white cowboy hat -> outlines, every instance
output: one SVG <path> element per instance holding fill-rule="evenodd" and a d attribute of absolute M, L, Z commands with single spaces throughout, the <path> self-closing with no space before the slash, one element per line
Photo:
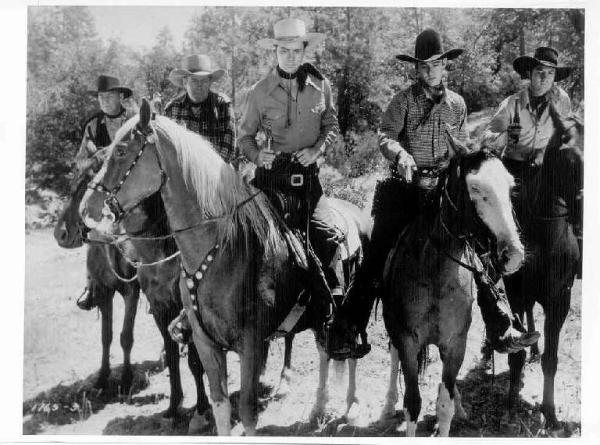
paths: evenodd
<path fill-rule="evenodd" d="M 194 54 L 184 58 L 182 62 L 182 68 L 173 69 L 169 75 L 169 80 L 177 87 L 183 88 L 183 78 L 188 76 L 203 77 L 209 77 L 211 81 L 215 81 L 221 78 L 226 72 L 222 69 L 215 69 L 212 64 L 210 57 L 206 55 Z"/>
<path fill-rule="evenodd" d="M 322 42 L 325 38 L 325 35 L 321 33 L 307 33 L 306 30 L 305 24 L 302 20 L 296 19 L 286 19 L 276 22 L 273 27 L 274 33 L 274 38 L 266 38 L 258 40 L 257 44 L 261 47 L 267 49 L 271 49 L 275 46 L 285 43 L 292 43 L 300 41 L 308 43 L 306 48 L 315 46 Z"/>

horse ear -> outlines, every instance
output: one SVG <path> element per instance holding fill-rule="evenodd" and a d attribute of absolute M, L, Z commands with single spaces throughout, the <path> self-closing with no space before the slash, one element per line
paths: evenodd
<path fill-rule="evenodd" d="M 139 122 L 138 126 L 141 131 L 144 131 L 148 127 L 151 117 L 151 107 L 149 101 L 144 97 L 142 99 L 142 103 L 140 109 L 139 116 Z"/>
<path fill-rule="evenodd" d="M 452 135 L 449 130 L 448 125 L 446 125 L 445 132 L 447 139 L 449 143 L 449 157 L 451 158 L 455 156 L 459 156 L 464 155 L 471 151 L 459 140 Z"/>

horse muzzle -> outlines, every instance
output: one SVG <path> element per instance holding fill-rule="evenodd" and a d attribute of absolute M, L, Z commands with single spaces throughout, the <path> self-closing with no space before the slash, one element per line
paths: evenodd
<path fill-rule="evenodd" d="M 520 240 L 517 240 L 513 242 L 499 244 L 497 254 L 498 258 L 498 262 L 501 268 L 502 274 L 509 275 L 518 271 L 523 264 L 525 256 L 524 253 L 524 248 Z"/>

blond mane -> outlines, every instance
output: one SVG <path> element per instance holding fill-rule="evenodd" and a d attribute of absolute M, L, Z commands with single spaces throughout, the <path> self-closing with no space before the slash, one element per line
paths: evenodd
<path fill-rule="evenodd" d="M 188 189 L 195 197 L 203 216 L 207 218 L 228 217 L 220 226 L 220 240 L 222 246 L 235 246 L 242 240 L 245 244 L 253 237 L 263 246 L 268 257 L 283 242 L 274 210 L 265 196 L 256 189 L 245 182 L 235 169 L 224 161 L 214 149 L 209 141 L 203 137 L 186 129 L 170 119 L 159 115 L 151 124 L 156 134 L 165 138 L 175 150 L 185 183 Z M 157 137 L 157 149 L 161 148 L 161 137 Z M 245 204 L 239 205 L 246 200 Z"/>

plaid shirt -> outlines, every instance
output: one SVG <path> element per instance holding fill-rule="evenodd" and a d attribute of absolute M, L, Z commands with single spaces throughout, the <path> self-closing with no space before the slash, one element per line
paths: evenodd
<path fill-rule="evenodd" d="M 231 103 L 225 95 L 210 92 L 208 98 L 198 106 L 194 106 L 185 93 L 178 96 L 169 102 L 165 108 L 165 115 L 191 131 L 195 132 L 209 139 L 215 149 L 226 162 L 231 162 L 237 157 L 237 151 L 235 145 L 235 122 Z"/>
<path fill-rule="evenodd" d="M 403 150 L 412 155 L 418 167 L 436 167 L 446 158 L 449 148 L 445 133 L 446 125 L 449 125 L 450 134 L 463 140 L 466 138 L 465 126 L 466 116 L 466 106 L 463 97 L 446 88 L 440 102 L 436 105 L 418 82 L 405 90 L 394 96 L 384 115 L 380 130 L 382 134 L 380 141 L 380 150 L 387 159 L 394 162 L 398 154 Z"/>

